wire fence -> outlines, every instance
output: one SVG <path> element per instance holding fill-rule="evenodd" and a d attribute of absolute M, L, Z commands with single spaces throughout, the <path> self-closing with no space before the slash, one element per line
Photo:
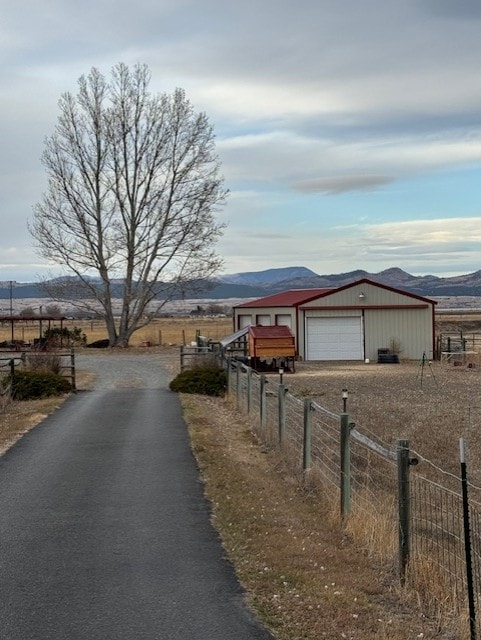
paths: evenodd
<path fill-rule="evenodd" d="M 228 390 L 230 397 L 235 397 L 238 410 L 249 415 L 253 429 L 261 441 L 271 447 L 277 447 L 284 457 L 286 466 L 295 474 L 302 473 L 311 483 L 313 479 L 333 505 L 337 504 L 345 526 L 366 545 L 373 548 L 397 567 L 402 583 L 412 585 L 428 604 L 466 621 L 471 618 L 473 632 L 481 633 L 481 628 L 472 610 L 467 613 L 467 604 L 470 594 L 476 604 L 481 601 L 481 489 L 470 484 L 470 504 L 463 500 L 460 479 L 438 468 L 432 463 L 409 449 L 409 442 L 399 440 L 395 450 L 350 422 L 348 414 L 336 414 L 309 399 L 295 397 L 280 382 L 259 374 L 237 360 L 228 360 L 223 362 L 228 372 Z M 473 578 L 471 595 L 468 577 L 471 571 Z"/>

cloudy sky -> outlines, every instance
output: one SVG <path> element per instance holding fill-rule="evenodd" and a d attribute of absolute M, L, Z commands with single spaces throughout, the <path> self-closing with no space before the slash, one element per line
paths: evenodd
<path fill-rule="evenodd" d="M 20 3 L 0 0 L 0 113 L 0 212 L 0 280 L 29 281 L 44 275 L 49 270 L 35 252 L 26 224 L 45 186 L 45 173 L 40 161 L 45 137 L 52 133 L 58 113 L 57 101 L 63 91 L 76 91 L 78 77 L 95 66 L 107 75 L 117 62 L 149 64 L 152 74 L 151 89 L 161 92 L 183 87 L 196 109 L 205 111 L 213 124 L 230 198 L 220 217 L 228 226 L 218 248 L 224 259 L 226 273 L 302 265 L 321 273 L 339 273 L 360 268 L 374 273 L 396 265 L 414 274 L 456 275 L 481 269 L 481 3 L 477 0 L 335 0 L 115 0 L 24 0 Z"/>

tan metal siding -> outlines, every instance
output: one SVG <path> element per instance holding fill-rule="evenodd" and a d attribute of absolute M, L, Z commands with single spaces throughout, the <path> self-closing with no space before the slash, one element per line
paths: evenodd
<path fill-rule="evenodd" d="M 424 302 L 410 296 L 400 293 L 393 292 L 389 290 L 369 284 L 363 283 L 335 293 L 314 300 L 302 305 L 303 308 L 315 307 L 358 306 L 370 306 L 405 305 L 422 304 Z M 364 297 L 360 297 L 362 293 Z"/>
<path fill-rule="evenodd" d="M 393 342 L 397 342 L 400 347 L 400 359 L 420 359 L 425 351 L 427 358 L 432 358 L 432 318 L 431 307 L 424 309 L 387 309 L 365 310 L 365 357 L 376 362 L 379 348 L 391 348 Z"/>
<path fill-rule="evenodd" d="M 245 309 L 240 308 L 235 310 L 236 321 L 235 326 L 241 328 L 239 325 L 239 318 L 244 315 L 251 315 L 252 321 L 248 324 L 256 324 L 256 316 L 269 316 L 269 322 L 263 322 L 263 324 L 276 325 L 276 316 L 280 314 L 289 314 L 291 317 L 291 323 L 290 327 L 293 334 L 296 335 L 296 312 L 295 308 L 287 309 L 284 307 L 257 307 L 259 308 Z"/>

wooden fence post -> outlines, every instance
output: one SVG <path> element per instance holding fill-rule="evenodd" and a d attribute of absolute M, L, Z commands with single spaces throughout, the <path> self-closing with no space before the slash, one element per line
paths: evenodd
<path fill-rule="evenodd" d="M 287 390 L 284 384 L 279 384 L 278 389 L 278 422 L 279 444 L 282 449 L 285 438 L 285 428 L 286 416 L 285 399 Z"/>
<path fill-rule="evenodd" d="M 247 381 L 247 413 L 250 414 L 252 405 L 252 368 L 250 367 L 246 367 Z"/>
<path fill-rule="evenodd" d="M 235 361 L 236 367 L 236 409 L 239 409 L 240 405 L 241 393 L 241 383 L 240 385 L 241 375 L 240 377 L 241 371 L 240 363 L 239 361 Z"/>
<path fill-rule="evenodd" d="M 226 365 L 227 369 L 226 368 L 227 384 L 227 392 L 228 396 L 230 396 L 232 392 L 232 361 L 230 356 L 228 356 L 225 360 Z"/>
<path fill-rule="evenodd" d="M 267 423 L 267 412 L 266 393 L 266 389 L 267 381 L 266 377 L 263 373 L 260 377 L 260 426 L 262 431 L 264 431 Z"/>
<path fill-rule="evenodd" d="M 410 463 L 409 456 L 409 440 L 398 440 L 397 445 L 398 488 L 399 536 L 399 572 L 401 583 L 405 584 L 406 570 L 410 554 L 410 502 L 409 479 L 409 467 Z"/>
<path fill-rule="evenodd" d="M 346 413 L 341 413 L 340 451 L 340 461 L 341 465 L 340 476 L 341 517 L 344 518 L 351 512 L 351 460 L 350 437 L 351 425 L 349 421 L 349 415 Z"/>
<path fill-rule="evenodd" d="M 12 357 L 9 362 L 10 370 L 10 375 L 11 385 L 13 386 L 14 381 L 15 367 L 15 361 Z"/>
<path fill-rule="evenodd" d="M 304 398 L 304 424 L 303 447 L 303 470 L 306 471 L 310 469 L 312 464 L 312 400 L 308 398 Z"/>
<path fill-rule="evenodd" d="M 76 372 L 75 359 L 75 355 L 74 348 L 70 348 L 70 365 L 71 381 L 71 385 L 73 390 L 76 391 Z"/>
<path fill-rule="evenodd" d="M 180 370 L 182 371 L 184 370 L 185 362 L 185 358 L 184 347 L 185 346 L 181 345 L 180 350 Z"/>

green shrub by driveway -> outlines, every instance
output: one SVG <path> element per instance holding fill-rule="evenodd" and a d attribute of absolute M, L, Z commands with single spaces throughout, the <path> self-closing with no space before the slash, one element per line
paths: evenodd
<path fill-rule="evenodd" d="M 222 368 L 214 367 L 198 367 L 186 370 L 177 375 L 175 379 L 171 381 L 170 388 L 172 391 L 195 394 L 200 394 L 214 396 L 222 396 L 225 392 L 227 381 L 225 372 Z"/>
<path fill-rule="evenodd" d="M 66 379 L 59 375 L 50 371 L 15 371 L 12 383 L 12 393 L 15 400 L 28 400 L 62 395 L 71 391 L 71 385 Z"/>

